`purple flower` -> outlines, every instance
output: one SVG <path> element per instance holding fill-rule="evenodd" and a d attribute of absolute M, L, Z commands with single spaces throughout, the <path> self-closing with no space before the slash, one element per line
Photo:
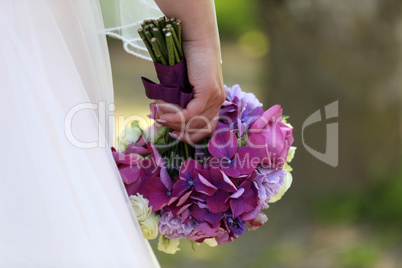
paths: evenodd
<path fill-rule="evenodd" d="M 134 153 L 144 156 L 150 155 L 153 151 L 153 150 L 150 146 L 146 141 L 144 137 L 145 136 L 140 136 L 140 138 L 136 141 L 138 142 L 128 144 L 128 149 L 125 151 L 124 152 L 125 154 Z"/>
<path fill-rule="evenodd" d="M 284 177 L 286 176 L 286 172 L 283 170 L 261 169 L 259 169 L 260 174 L 256 175 L 253 181 L 255 186 L 258 191 L 258 198 L 259 198 L 263 209 L 268 208 L 268 201 L 275 195 L 279 192 L 280 186 L 284 185 Z"/>
<path fill-rule="evenodd" d="M 207 222 L 211 227 L 212 228 L 217 228 L 220 224 L 221 219 L 223 218 L 223 214 L 221 213 L 214 213 L 209 209 L 208 208 L 206 204 L 200 203 L 195 205 L 194 204 L 191 214 L 191 216 L 201 223 Z"/>
<path fill-rule="evenodd" d="M 216 166 L 218 164 L 220 169 L 223 170 L 226 175 L 236 178 L 245 175 L 250 174 L 256 168 L 259 163 L 259 157 L 256 151 L 250 147 L 246 146 L 238 148 L 236 135 L 230 130 L 223 129 L 218 131 L 213 135 L 208 144 L 208 149 L 213 157 L 209 161 L 212 166 Z"/>
<path fill-rule="evenodd" d="M 218 244 L 226 242 L 231 242 L 240 235 L 244 233 L 245 227 L 243 222 L 240 217 L 236 218 L 233 218 L 230 212 L 226 213 L 224 217 L 222 214 L 219 215 L 221 219 L 219 220 L 219 224 L 216 226 L 212 226 L 207 222 L 201 222 L 195 230 L 190 234 L 189 239 L 200 243 L 204 241 L 205 239 L 210 238 L 215 238 Z"/>
<path fill-rule="evenodd" d="M 156 119 L 157 111 L 158 110 L 157 106 L 155 102 L 151 103 L 150 103 L 149 107 L 150 107 L 151 114 L 148 115 L 148 117 L 155 120 Z"/>
<path fill-rule="evenodd" d="M 199 184 L 198 176 L 198 172 L 197 170 L 201 168 L 201 164 L 191 158 L 184 161 L 181 165 L 179 173 L 179 179 L 174 183 L 173 187 L 173 191 L 172 198 L 170 204 L 179 199 L 180 199 L 177 205 L 179 206 L 185 202 L 191 194 L 194 188 L 194 184 Z"/>
<path fill-rule="evenodd" d="M 220 117 L 218 124 L 217 129 L 228 128 L 234 130 L 238 130 L 241 138 L 243 134 L 255 120 L 259 118 L 263 113 L 262 105 L 255 96 L 254 94 L 250 93 L 243 92 L 238 85 L 235 85 L 231 88 L 225 86 L 226 94 L 226 100 L 223 104 L 221 109 L 219 113 Z"/>
<path fill-rule="evenodd" d="M 190 219 L 185 222 L 183 222 L 181 216 L 175 217 L 173 215 L 171 211 L 167 211 L 163 213 L 162 214 L 160 220 L 159 229 L 160 233 L 164 235 L 166 237 L 172 239 L 177 239 L 184 238 L 190 235 L 198 225 L 198 224 L 194 219 Z"/>
<path fill-rule="evenodd" d="M 153 211 L 155 212 L 168 205 L 171 197 L 172 191 L 172 182 L 165 168 L 161 172 L 161 177 L 154 177 L 142 183 L 141 187 L 139 192 L 146 198 L 149 200 L 150 206 L 153 206 Z"/>
<path fill-rule="evenodd" d="M 242 235 L 245 231 L 245 227 L 243 223 L 239 217 L 235 218 L 230 215 L 224 218 L 224 221 L 227 228 L 236 235 Z"/>
<path fill-rule="evenodd" d="M 231 242 L 238 237 L 238 236 L 225 226 L 224 228 L 225 232 L 222 233 L 222 235 L 215 237 L 216 240 L 218 244 L 219 245 L 223 243 L 226 243 Z"/>
<path fill-rule="evenodd" d="M 261 158 L 261 162 L 263 165 L 267 165 L 274 168 L 282 168 L 286 161 L 290 147 L 294 140 L 292 133 L 293 129 L 281 121 L 282 115 L 282 109 L 280 105 L 275 105 L 263 113 L 263 116 L 254 122 L 250 129 L 250 133 L 247 142 L 247 144 L 256 150 Z"/>
<path fill-rule="evenodd" d="M 128 195 L 135 195 L 138 193 L 143 180 L 149 178 L 148 176 L 140 176 L 146 172 L 143 167 L 149 167 L 149 169 L 154 171 L 154 176 L 161 170 L 158 167 L 159 162 L 162 160 L 160 156 L 155 147 L 150 143 L 146 143 L 146 142 L 143 136 L 141 136 L 136 143 L 129 144 L 128 149 L 122 152 L 118 152 L 112 147 L 112 153 L 115 161 L 117 165 L 126 189 Z M 156 155 L 144 160 L 144 157 L 149 155 L 153 153 Z"/>
<path fill-rule="evenodd" d="M 151 164 L 149 167 L 145 167 L 144 160 L 141 176 L 144 177 L 139 191 L 143 196 L 149 200 L 150 206 L 153 206 L 153 211 L 155 212 L 166 206 L 170 203 L 172 192 L 172 181 L 167 171 L 164 163 L 162 158 L 152 143 L 148 143 L 149 147 L 153 151 L 153 155 L 146 160 L 148 160 L 147 164 Z"/>
<path fill-rule="evenodd" d="M 199 170 L 199 178 L 202 178 L 201 183 L 195 187 L 196 191 L 200 192 L 204 191 L 206 194 L 205 196 L 206 200 L 205 200 L 209 210 L 213 213 L 222 213 L 227 211 L 230 207 L 228 198 L 232 195 L 231 194 L 237 191 L 237 187 L 233 183 L 220 169 L 216 168 L 212 168 L 209 170 Z M 209 193 L 204 190 L 204 188 L 216 189 L 214 191 Z"/>
<path fill-rule="evenodd" d="M 226 96 L 226 100 L 230 102 L 233 102 L 236 97 L 240 100 L 244 101 L 247 106 L 248 109 L 252 110 L 258 107 L 262 107 L 263 106 L 256 97 L 253 93 L 250 93 L 242 91 L 239 85 L 237 84 L 236 84 L 231 87 L 224 86 L 225 88 Z"/>
<path fill-rule="evenodd" d="M 205 239 L 217 237 L 221 237 L 228 232 L 223 228 L 219 226 L 212 228 L 211 227 L 208 223 L 200 223 L 195 229 L 189 236 L 188 238 L 193 241 L 195 241 L 199 243 L 202 243 Z"/>
<path fill-rule="evenodd" d="M 242 214 L 241 217 L 242 221 L 245 222 L 254 221 L 258 216 L 258 215 L 261 211 L 262 206 L 261 202 L 258 202 L 258 204 L 256 208 L 248 212 Z"/>
<path fill-rule="evenodd" d="M 187 201 L 179 205 L 180 200 L 176 200 L 176 201 L 172 203 L 171 200 L 168 205 L 163 208 L 163 211 L 171 211 L 174 216 L 181 216 L 183 220 L 187 219 L 189 215 L 191 208 L 194 203 L 192 200 L 188 199 L 187 200 Z M 187 193 L 185 197 L 186 198 L 188 198 Z"/>
<path fill-rule="evenodd" d="M 257 191 L 251 181 L 245 180 L 239 187 L 237 191 L 228 198 L 233 215 L 233 218 L 236 218 L 240 216 L 245 213 L 252 211 L 258 207 L 258 202 Z"/>
<path fill-rule="evenodd" d="M 142 156 L 134 153 L 130 154 L 126 154 L 125 152 L 121 153 L 117 152 L 113 147 L 112 152 L 113 156 L 118 168 L 124 184 L 127 192 L 129 196 L 132 195 L 136 195 L 138 192 L 142 181 L 140 177 L 141 170 Z"/>

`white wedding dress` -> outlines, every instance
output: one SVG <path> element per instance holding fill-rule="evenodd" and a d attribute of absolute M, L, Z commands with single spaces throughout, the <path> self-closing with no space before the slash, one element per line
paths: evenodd
<path fill-rule="evenodd" d="M 109 128 L 106 120 L 111 113 L 113 100 L 112 77 L 103 24 L 98 2 L 89 0 L 0 0 L 0 109 L 1 115 L 0 146 L 1 150 L 0 169 L 0 267 L 155 267 L 159 266 L 148 243 L 143 237 L 132 210 L 110 151 L 108 140 Z"/>

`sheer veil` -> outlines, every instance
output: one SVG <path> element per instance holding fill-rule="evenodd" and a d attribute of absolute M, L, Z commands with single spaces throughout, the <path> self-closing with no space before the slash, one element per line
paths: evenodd
<path fill-rule="evenodd" d="M 163 16 L 163 14 L 153 0 L 100 0 L 103 16 L 104 14 L 105 31 L 108 36 L 122 40 L 125 51 L 128 53 L 147 60 L 152 60 L 150 57 L 148 52 L 137 32 L 142 22 L 147 19 L 155 19 Z M 211 0 L 213 4 L 214 6 L 214 0 Z"/>
<path fill-rule="evenodd" d="M 146 19 L 155 19 L 163 16 L 163 14 L 153 0 L 100 0 L 105 26 L 105 31 L 107 35 L 122 40 L 125 51 L 128 53 L 147 60 L 151 60 L 146 48 L 136 30 L 140 28 L 140 24 Z"/>

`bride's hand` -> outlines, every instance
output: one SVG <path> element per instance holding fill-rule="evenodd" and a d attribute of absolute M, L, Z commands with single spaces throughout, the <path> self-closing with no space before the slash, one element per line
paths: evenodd
<path fill-rule="evenodd" d="M 157 121 L 175 130 L 171 133 L 173 137 L 188 143 L 195 143 L 211 135 L 215 130 L 217 123 L 219 110 L 225 99 L 225 93 L 223 85 L 220 55 L 220 48 L 214 12 L 212 5 L 210 0 L 197 1 L 179 0 L 157 0 L 156 2 L 164 13 L 169 17 L 174 17 L 179 18 L 183 21 L 182 25 L 183 49 L 186 61 L 189 80 L 190 84 L 194 87 L 194 93 L 193 98 L 184 110 L 177 106 L 161 101 L 156 101 L 158 106 Z"/>
<path fill-rule="evenodd" d="M 210 135 L 216 129 L 218 113 L 221 106 L 225 99 L 225 92 L 223 86 L 219 50 L 214 49 L 213 46 L 195 41 L 183 41 L 183 47 L 187 65 L 189 81 L 194 88 L 194 93 L 193 98 L 184 110 L 174 106 L 157 100 L 159 117 L 157 121 L 175 130 L 172 134 L 174 138 L 179 139 L 188 143 L 195 143 Z"/>

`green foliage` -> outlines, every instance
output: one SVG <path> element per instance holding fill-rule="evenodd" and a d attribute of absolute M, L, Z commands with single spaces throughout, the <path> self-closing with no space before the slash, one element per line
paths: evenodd
<path fill-rule="evenodd" d="M 221 37 L 226 38 L 234 39 L 238 38 L 241 34 L 247 31 L 256 29 L 258 27 L 258 23 L 256 14 L 257 6 L 258 1 L 254 0 L 250 0 L 246 1 L 242 0 L 216 0 L 215 2 L 217 17 L 218 24 Z"/>
<path fill-rule="evenodd" d="M 379 249 L 372 245 L 368 244 L 363 244 L 346 250 L 340 254 L 339 259 L 342 267 L 349 267 L 360 268 L 358 267 L 364 268 L 373 267 L 380 257 L 381 253 Z"/>
<path fill-rule="evenodd" d="M 359 199 L 356 195 L 350 194 L 345 194 L 337 194 L 330 196 L 326 197 L 321 200 L 316 201 L 313 208 L 313 213 L 316 219 L 323 222 L 327 223 L 338 224 L 347 224 L 355 222 L 358 219 L 361 203 Z"/>
<path fill-rule="evenodd" d="M 313 208 L 313 213 L 319 221 L 336 224 L 345 223 L 362 222 L 383 229 L 387 229 L 391 228 L 400 233 L 400 228 L 398 227 L 402 225 L 402 170 L 399 170 L 387 176 L 382 176 L 373 181 L 368 189 L 363 189 L 359 192 L 355 188 L 346 193 L 336 193 L 333 195 L 317 201 Z"/>
<path fill-rule="evenodd" d="M 402 173 L 400 170 L 399 172 L 390 176 L 382 178 L 375 183 L 372 188 L 367 194 L 365 199 L 362 205 L 361 212 L 362 217 L 382 227 L 394 227 L 399 228 L 402 224 Z"/>

